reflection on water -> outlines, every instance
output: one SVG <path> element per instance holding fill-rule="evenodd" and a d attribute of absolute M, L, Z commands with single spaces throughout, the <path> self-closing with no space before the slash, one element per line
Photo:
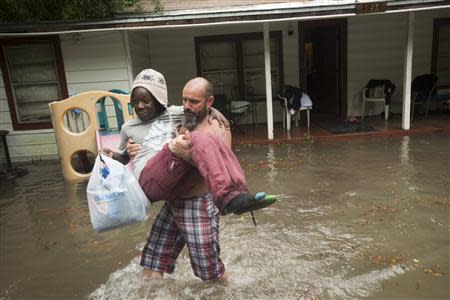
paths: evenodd
<path fill-rule="evenodd" d="M 275 179 L 277 175 L 278 172 L 276 167 L 275 164 L 276 159 L 275 156 L 275 150 L 273 145 L 268 145 L 267 154 L 267 162 L 268 170 L 266 176 L 267 179 L 269 183 L 273 184 L 275 183 Z"/>
<path fill-rule="evenodd" d="M 148 230 L 162 204 L 153 205 L 148 221 L 103 233 L 95 233 L 91 228 L 85 192 L 86 183 L 70 184 L 63 181 L 59 164 L 44 162 L 27 166 L 31 174 L 13 181 L 2 181 L 0 189 L 0 235 L 1 249 L 0 272 L 0 299 L 241 299 L 247 298 L 292 299 L 384 299 L 388 298 L 419 299 L 448 299 L 449 265 L 449 135 L 437 135 L 424 137 L 382 138 L 341 142 L 317 142 L 310 144 L 266 146 L 243 146 L 236 149 L 252 190 L 264 190 L 278 195 L 279 201 L 269 209 L 255 212 L 259 227 L 253 227 L 250 215 L 221 217 L 221 242 L 222 256 L 230 276 L 229 282 L 222 284 L 202 283 L 193 276 L 187 252 L 182 253 L 174 274 L 167 276 L 161 282 L 151 282 L 142 276 L 138 261 Z"/>
<path fill-rule="evenodd" d="M 409 161 L 409 140 L 410 142 L 409 136 L 404 136 L 402 139 L 401 143 L 400 158 L 402 165 L 408 165 Z"/>

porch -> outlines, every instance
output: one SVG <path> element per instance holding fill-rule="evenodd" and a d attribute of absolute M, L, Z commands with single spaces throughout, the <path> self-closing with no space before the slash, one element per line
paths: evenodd
<path fill-rule="evenodd" d="M 270 144 L 293 143 L 304 142 L 308 140 L 316 140 L 335 139 L 344 140 L 356 138 L 390 136 L 397 136 L 440 133 L 446 132 L 450 134 L 450 115 L 448 111 L 443 113 L 438 113 L 430 114 L 427 120 L 423 114 L 415 117 L 409 130 L 402 129 L 402 116 L 399 114 L 392 115 L 386 122 L 381 115 L 365 117 L 363 122 L 358 118 L 352 122 L 346 121 L 341 121 L 342 126 L 350 125 L 349 127 L 361 125 L 365 128 L 359 131 L 343 133 L 334 133 L 324 127 L 331 128 L 336 121 L 329 118 L 329 116 L 312 113 L 310 128 L 310 136 L 308 133 L 306 119 L 303 115 L 297 128 L 293 120 L 291 130 L 289 133 L 283 127 L 283 123 L 279 122 L 274 124 L 274 140 L 267 140 L 267 124 L 263 123 L 257 124 L 240 124 L 237 128 L 233 130 L 233 144 Z"/>
<path fill-rule="evenodd" d="M 304 139 L 305 126 L 292 130 L 288 136 L 282 129 L 282 109 L 274 99 L 285 84 L 300 88 L 311 97 L 313 104 L 311 135 L 314 139 L 372 135 L 384 133 L 410 134 L 419 129 L 421 121 L 413 121 L 412 130 L 400 133 L 401 128 L 410 129 L 409 120 L 395 116 L 387 124 L 378 119 L 377 131 L 346 134 L 333 134 L 317 124 L 317 112 L 331 114 L 344 119 L 350 116 L 379 115 L 384 107 L 370 104 L 363 113 L 361 105 L 361 91 L 370 79 L 389 80 L 397 87 L 392 97 L 390 112 L 400 113 L 409 107 L 411 82 L 417 75 L 432 73 L 439 78 L 439 88 L 449 88 L 447 49 L 450 26 L 450 7 L 447 0 L 423 1 L 332 1 L 313 0 L 276 2 L 266 1 L 163 1 L 167 4 L 163 14 L 155 14 L 149 9 L 104 20 L 84 22 L 38 22 L 34 24 L 5 24 L 0 27 L 0 57 L 3 80 L 0 80 L 0 130 L 8 130 L 9 150 L 13 162 L 59 157 L 48 109 L 48 102 L 89 91 L 131 90 L 133 79 L 143 68 L 153 68 L 164 74 L 167 81 L 169 102 L 174 105 L 181 105 L 181 93 L 185 82 L 195 76 L 203 76 L 213 83 L 215 95 L 222 95 L 228 102 L 251 101 L 253 115 L 240 119 L 241 123 L 258 123 L 254 126 L 242 125 L 235 135 L 235 142 L 262 140 L 266 143 Z M 42 61 L 46 61 L 46 67 L 51 71 L 46 79 L 41 71 Z M 37 87 L 41 87 L 39 95 L 32 91 Z M 41 56 L 30 55 L 40 49 Z M 16 73 L 32 75 L 14 77 Z M 105 108 L 115 110 L 114 105 Z"/>

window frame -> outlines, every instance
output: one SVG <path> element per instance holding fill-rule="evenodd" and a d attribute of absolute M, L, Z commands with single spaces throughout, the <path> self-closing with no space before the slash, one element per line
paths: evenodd
<path fill-rule="evenodd" d="M 433 26 L 433 31 L 432 52 L 431 73 L 437 75 L 437 63 L 438 57 L 439 43 L 440 29 L 442 25 L 445 25 L 450 26 L 450 18 L 440 18 L 438 19 L 434 19 Z M 450 82 L 444 82 L 446 83 L 441 83 L 438 88 L 442 89 L 446 89 L 450 88 Z"/>
<path fill-rule="evenodd" d="M 52 122 L 40 122 L 20 123 L 18 117 L 16 106 L 16 102 L 13 91 L 13 86 L 11 81 L 10 72 L 6 58 L 5 47 L 13 45 L 34 44 L 42 44 L 44 43 L 53 45 L 54 55 L 59 91 L 61 99 L 68 98 L 68 92 L 62 54 L 59 36 L 40 36 L 38 37 L 4 38 L 0 39 L 0 66 L 2 71 L 2 75 L 13 128 L 15 130 L 25 130 L 48 129 L 52 128 Z"/>
<path fill-rule="evenodd" d="M 239 96 L 241 99 L 245 99 L 245 85 L 244 70 L 243 41 L 248 40 L 263 40 L 263 33 L 259 32 L 253 32 L 249 33 L 243 33 L 220 35 L 194 37 L 195 45 L 196 60 L 197 72 L 197 76 L 201 76 L 201 70 L 200 43 L 205 43 L 230 41 L 236 43 L 236 56 L 237 88 L 239 92 Z M 283 51 L 283 42 L 282 31 L 272 31 L 268 34 L 270 38 L 277 38 L 279 50 L 278 57 L 279 67 L 279 89 L 284 85 L 284 74 Z"/>

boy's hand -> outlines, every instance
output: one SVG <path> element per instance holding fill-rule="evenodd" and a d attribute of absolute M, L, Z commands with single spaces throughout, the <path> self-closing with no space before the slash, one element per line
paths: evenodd
<path fill-rule="evenodd" d="M 212 106 L 209 112 L 208 121 L 211 125 L 213 120 L 217 120 L 219 124 L 219 127 L 222 127 L 223 124 L 226 130 L 230 130 L 230 124 L 229 122 L 222 113 L 213 107 Z"/>
<path fill-rule="evenodd" d="M 142 149 L 142 147 L 140 144 L 136 144 L 132 139 L 129 139 L 129 140 L 126 147 L 129 157 L 133 159 Z"/>
<path fill-rule="evenodd" d="M 99 154 L 103 154 L 111 158 L 113 158 L 113 156 L 114 152 L 111 149 L 107 148 L 102 148 L 99 152 Z"/>

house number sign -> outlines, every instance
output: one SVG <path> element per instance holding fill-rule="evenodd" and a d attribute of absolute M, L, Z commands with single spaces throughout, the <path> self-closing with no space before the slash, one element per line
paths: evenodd
<path fill-rule="evenodd" d="M 372 13 L 385 12 L 387 9 L 387 2 L 366 2 L 362 3 L 356 3 L 355 8 L 355 13 L 358 14 L 365 14 Z"/>

